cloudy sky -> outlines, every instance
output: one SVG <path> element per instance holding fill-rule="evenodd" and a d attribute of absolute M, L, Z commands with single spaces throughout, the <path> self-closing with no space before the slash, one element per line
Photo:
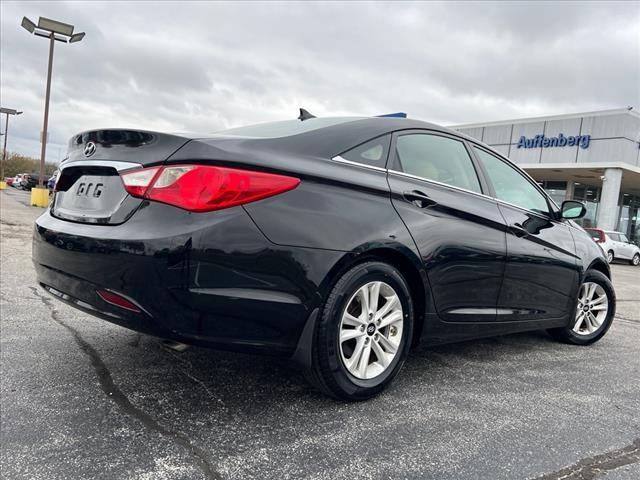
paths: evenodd
<path fill-rule="evenodd" d="M 9 150 L 39 157 L 39 135 L 42 123 L 48 42 L 20 28 L 21 17 L 48 17 L 73 24 L 87 35 L 82 42 L 68 45 L 56 43 L 50 117 L 48 160 L 63 158 L 68 138 L 79 131 L 104 127 L 131 127 L 154 130 L 211 132 L 233 126 L 296 117 L 299 105 L 318 115 L 372 115 L 405 110 L 412 117 L 444 125 L 632 106 L 640 109 L 640 2 L 613 3 L 547 2 L 388 3 L 162 2 L 1 2 L 0 91 L 2 106 L 24 110 L 25 114 L 10 121 Z"/>

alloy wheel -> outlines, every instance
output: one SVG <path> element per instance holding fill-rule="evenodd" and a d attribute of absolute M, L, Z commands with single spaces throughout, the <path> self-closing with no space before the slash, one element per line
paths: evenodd
<path fill-rule="evenodd" d="M 401 302 L 395 290 L 388 284 L 378 281 L 366 283 L 352 295 L 343 313 L 339 330 L 339 344 L 342 361 L 349 373 L 355 377 L 364 380 L 374 378 L 385 371 L 398 353 L 403 335 L 404 316 Z"/>
<path fill-rule="evenodd" d="M 613 252 L 609 251 L 607 254 L 607 258 L 609 264 L 610 263 L 613 261 L 614 257 Z"/>
<path fill-rule="evenodd" d="M 579 335 L 591 335 L 601 327 L 607 316 L 609 305 L 607 294 L 602 286 L 594 282 L 585 282 L 580 289 L 578 300 L 575 322 L 572 331 Z"/>
<path fill-rule="evenodd" d="M 638 266 L 640 263 L 640 254 L 635 254 L 632 260 L 632 264 L 635 266 Z"/>

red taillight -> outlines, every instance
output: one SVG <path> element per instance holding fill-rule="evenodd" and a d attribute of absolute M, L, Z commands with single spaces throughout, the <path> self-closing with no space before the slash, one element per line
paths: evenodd
<path fill-rule="evenodd" d="M 218 210 L 259 200 L 297 188 L 300 182 L 298 178 L 268 173 L 213 166 L 197 165 L 174 165 L 176 166 L 156 167 L 136 170 L 121 175 L 126 191 L 133 196 L 141 197 L 176 206 L 194 212 L 204 212 Z"/>
<path fill-rule="evenodd" d="M 109 290 L 97 290 L 96 292 L 104 301 L 108 303 L 133 312 L 140 313 L 142 309 L 137 305 L 128 299 L 123 296 Z"/>
<path fill-rule="evenodd" d="M 143 197 L 149 186 L 160 168 L 160 167 L 141 169 L 122 174 L 121 177 L 127 192 L 133 196 L 139 197 Z"/>

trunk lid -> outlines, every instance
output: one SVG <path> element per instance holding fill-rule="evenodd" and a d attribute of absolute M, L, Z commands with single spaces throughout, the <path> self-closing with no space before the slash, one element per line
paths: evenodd
<path fill-rule="evenodd" d="M 74 136 L 69 143 L 68 157 L 61 163 L 55 194 L 51 206 L 51 214 L 60 219 L 82 223 L 89 223 L 115 225 L 125 222 L 141 204 L 143 200 L 132 197 L 125 190 L 119 175 L 121 171 L 162 164 L 176 151 L 191 139 L 188 135 L 178 135 L 136 130 L 123 130 L 110 129 L 88 131 Z"/>

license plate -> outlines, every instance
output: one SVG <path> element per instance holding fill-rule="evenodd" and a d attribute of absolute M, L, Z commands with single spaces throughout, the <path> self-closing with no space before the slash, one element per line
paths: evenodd
<path fill-rule="evenodd" d="M 82 178 L 80 182 L 77 184 L 76 191 L 76 196 L 80 197 L 95 198 L 100 198 L 103 194 L 105 190 L 105 185 L 106 183 L 104 177 L 94 176 Z"/>

